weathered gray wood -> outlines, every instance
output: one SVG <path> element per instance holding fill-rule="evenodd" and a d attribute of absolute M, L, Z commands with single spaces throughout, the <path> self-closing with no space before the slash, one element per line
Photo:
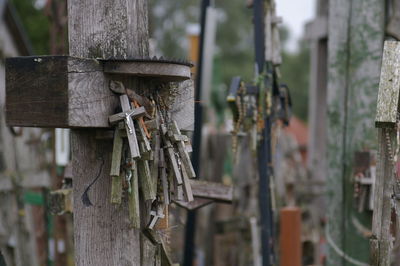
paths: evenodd
<path fill-rule="evenodd" d="M 123 140 L 120 133 L 120 129 L 116 128 L 118 129 L 115 129 L 113 144 L 112 160 L 111 165 L 110 175 L 111 177 L 116 176 L 120 176 L 120 171 L 122 152 L 122 148 Z"/>
<path fill-rule="evenodd" d="M 145 109 L 144 107 L 138 107 L 140 108 L 136 108 L 133 110 L 128 110 L 118 114 L 114 114 L 110 116 L 109 117 L 109 123 L 112 124 L 113 124 L 120 121 L 124 119 L 124 114 L 128 114 L 133 113 L 130 115 L 132 119 L 135 119 L 143 116 L 146 114 Z"/>
<path fill-rule="evenodd" d="M 96 141 L 94 132 L 90 130 L 72 130 L 71 137 L 74 183 L 74 225 L 75 255 L 75 265 L 80 266 L 100 265 L 119 266 L 147 265 L 141 263 L 140 231 L 132 227 L 129 218 L 128 205 L 125 198 L 120 207 L 113 206 L 109 201 L 111 180 L 109 174 L 112 146 L 110 141 L 102 140 Z M 116 57 L 122 58 L 148 55 L 147 1 L 141 0 L 114 1 L 108 0 L 94 0 L 90 1 L 70 0 L 68 4 L 69 40 L 70 55 L 79 57 L 100 58 Z M 99 177 L 88 193 L 94 205 L 89 207 L 84 206 L 81 200 L 82 193 L 86 187 L 96 176 L 99 171 Z M 103 118 L 100 113 L 92 114 L 99 119 L 107 119 L 115 110 L 113 109 Z M 109 93 L 108 83 L 102 88 L 101 93 Z M 112 106 L 106 106 L 103 108 L 109 108 L 117 106 L 117 102 Z M 81 97 L 88 97 L 82 92 Z M 92 104 L 99 105 L 99 101 Z"/>
<path fill-rule="evenodd" d="M 393 37 L 397 40 L 400 40 L 400 1 L 398 0 L 393 0 L 388 3 L 389 8 L 390 6 L 391 13 L 387 26 L 386 31 L 388 35 Z"/>
<path fill-rule="evenodd" d="M 156 197 L 156 192 L 154 188 L 154 182 L 152 181 L 152 177 L 151 175 L 148 161 L 140 159 L 141 160 L 137 160 L 138 170 L 139 180 L 143 194 L 143 196 L 145 200 L 154 200 Z"/>
<path fill-rule="evenodd" d="M 178 84 L 178 88 L 176 91 L 175 97 L 170 105 L 171 119 L 177 121 L 178 126 L 181 130 L 188 131 L 193 131 L 194 127 L 194 87 L 193 80 L 188 80 Z"/>
<path fill-rule="evenodd" d="M 136 132 L 133 120 L 129 117 L 128 119 L 124 121 L 128 142 L 130 149 L 130 154 L 133 159 L 139 158 L 141 157 L 139 148 L 138 144 L 138 140 L 136 134 Z M 131 109 L 131 108 L 128 97 L 127 95 L 121 95 L 120 97 L 120 101 L 123 113 L 124 112 L 130 112 L 135 111 Z"/>
<path fill-rule="evenodd" d="M 120 174 L 116 176 L 111 176 L 112 181 L 111 186 L 111 203 L 116 204 L 121 204 L 122 200 L 122 196 L 123 190 L 122 181 L 124 177 Z"/>
<path fill-rule="evenodd" d="M 179 206 L 188 210 L 195 210 L 201 208 L 214 202 L 213 200 L 202 198 L 197 198 L 195 197 L 193 201 L 189 202 L 181 200 L 178 200 L 176 199 L 172 201 Z"/>
<path fill-rule="evenodd" d="M 377 170 L 374 195 L 374 208 L 372 226 L 372 232 L 373 234 L 371 244 L 372 265 L 377 266 L 389 266 L 391 262 L 392 239 L 391 232 L 392 197 L 393 192 L 394 176 L 393 148 L 394 146 L 396 135 L 396 130 L 389 128 L 378 128 L 378 149 Z"/>
<path fill-rule="evenodd" d="M 177 147 L 184 167 L 189 178 L 193 178 L 197 176 L 193 168 L 193 166 L 189 155 L 187 151 L 186 150 L 186 146 L 183 140 L 176 142 Z M 171 125 L 171 129 L 173 133 L 172 137 L 173 136 L 182 136 L 177 123 L 176 121 L 172 121 Z"/>
<path fill-rule="evenodd" d="M 103 63 L 94 59 L 66 56 L 35 56 L 29 57 L 7 58 L 6 63 L 6 82 L 7 86 L 6 95 L 7 99 L 6 110 L 7 123 L 11 126 L 32 126 L 36 127 L 83 128 L 109 128 L 107 117 L 113 114 L 118 105 L 117 95 L 109 89 L 110 76 L 103 72 Z M 193 81 L 190 80 L 177 84 L 178 88 L 172 88 L 174 96 L 167 102 L 172 117 L 178 121 L 179 127 L 183 130 L 193 130 L 194 96 Z M 170 64 L 167 69 L 178 68 L 184 68 L 185 73 L 191 71 L 188 66 Z M 32 110 L 23 116 L 19 115 L 22 108 Z M 129 95 L 134 94 L 133 90 L 128 90 Z M 164 90 L 170 90 L 167 86 Z M 136 94 L 137 98 L 142 97 Z"/>
<path fill-rule="evenodd" d="M 168 139 L 166 126 L 162 124 L 161 126 L 161 130 L 163 142 L 165 146 L 166 152 L 166 154 L 169 160 L 172 170 L 174 176 L 177 183 L 177 185 L 181 185 L 183 181 L 182 182 L 182 178 L 180 170 L 178 166 L 178 164 L 171 141 Z"/>
<path fill-rule="evenodd" d="M 182 187 L 183 189 L 185 200 L 188 202 L 194 201 L 193 194 L 189 178 L 187 173 L 184 167 L 181 168 L 181 169 L 183 181 Z"/>
<path fill-rule="evenodd" d="M 232 202 L 233 198 L 233 187 L 219 183 L 206 181 L 190 180 L 190 182 L 194 197 L 198 197 L 212 199 L 216 201 L 225 202 Z"/>
<path fill-rule="evenodd" d="M 133 160 L 132 169 L 131 190 L 129 194 L 129 216 L 131 223 L 131 225 L 135 228 L 140 229 L 140 215 L 139 192 L 138 171 L 137 162 Z"/>
<path fill-rule="evenodd" d="M 398 110 L 399 99 L 400 81 L 400 42 L 394 41 L 386 41 L 384 45 L 383 58 L 380 80 L 376 114 L 375 123 L 377 127 L 395 127 L 396 125 Z"/>
<path fill-rule="evenodd" d="M 31 57 L 8 58 L 6 62 L 6 117 L 8 125 L 17 126 L 56 127 L 109 127 L 107 117 L 113 113 L 118 104 L 117 97 L 108 88 L 108 81 L 103 73 L 100 63 L 93 59 L 86 59 L 63 56 L 37 56 Z M 22 109 L 30 109 L 24 116 L 19 115 Z"/>
<path fill-rule="evenodd" d="M 168 205 L 169 203 L 170 205 L 170 194 L 167 177 L 166 170 L 166 164 L 165 160 L 164 151 L 165 150 L 161 149 L 159 151 L 159 157 L 160 157 L 158 165 L 160 169 L 160 175 L 162 184 L 163 198 L 164 204 Z"/>
<path fill-rule="evenodd" d="M 190 79 L 191 75 L 190 66 L 186 65 L 165 63 L 166 62 L 146 61 L 126 61 L 113 60 L 109 61 L 104 61 L 104 72 L 111 74 L 121 74 L 144 77 L 151 77 L 159 80 L 166 81 L 181 81 L 185 80 Z"/>

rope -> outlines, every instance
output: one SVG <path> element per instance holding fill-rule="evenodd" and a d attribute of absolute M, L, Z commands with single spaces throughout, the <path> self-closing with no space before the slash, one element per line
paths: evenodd
<path fill-rule="evenodd" d="M 370 266 L 369 264 L 362 262 L 356 259 L 351 257 L 338 247 L 331 237 L 329 233 L 329 223 L 326 227 L 325 232 L 326 238 L 328 243 L 337 254 L 338 255 L 348 262 L 354 264 L 352 265 L 361 266 Z"/>

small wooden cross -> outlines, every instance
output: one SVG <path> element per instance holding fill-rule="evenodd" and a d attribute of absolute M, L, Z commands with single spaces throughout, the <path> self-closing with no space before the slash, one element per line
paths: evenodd
<path fill-rule="evenodd" d="M 134 124 L 132 118 L 135 119 L 142 116 L 146 113 L 144 107 L 141 107 L 133 109 L 131 108 L 128 97 L 127 95 L 121 95 L 120 98 L 121 107 L 123 112 L 109 116 L 109 120 L 110 124 L 118 123 L 122 120 L 124 121 L 129 145 L 131 153 L 131 157 L 134 159 L 140 158 L 140 152 L 139 148 Z"/>
<path fill-rule="evenodd" d="M 177 121 L 173 121 L 170 126 L 171 131 L 170 138 L 172 142 L 176 143 L 178 150 L 182 160 L 183 165 L 189 178 L 193 178 L 197 176 L 196 175 L 191 162 L 190 157 L 187 151 L 187 148 L 185 142 L 189 142 L 187 136 L 181 134 L 181 132 L 176 122 Z"/>
<path fill-rule="evenodd" d="M 165 218 L 164 211 L 164 206 L 161 206 L 157 208 L 157 211 L 151 211 L 150 214 L 152 217 L 152 218 L 148 226 L 148 229 L 153 229 L 155 225 L 160 218 Z"/>

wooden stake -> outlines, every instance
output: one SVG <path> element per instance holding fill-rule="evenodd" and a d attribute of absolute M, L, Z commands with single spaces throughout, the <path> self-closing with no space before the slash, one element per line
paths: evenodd
<path fill-rule="evenodd" d="M 111 181 L 109 177 L 112 151 L 112 142 L 104 140 L 97 141 L 93 130 L 88 129 L 84 130 L 72 130 L 71 137 L 72 162 L 74 181 L 74 220 L 75 266 L 100 265 L 116 266 L 125 265 L 140 265 L 141 260 L 140 231 L 130 226 L 128 207 L 118 208 L 110 203 L 110 189 Z M 82 1 L 78 0 L 69 0 L 68 4 L 69 54 L 76 57 L 103 58 L 116 57 L 121 58 L 147 56 L 148 52 L 147 0 L 129 0 L 123 1 L 101 0 Z M 97 91 L 77 90 L 75 94 L 70 96 L 77 101 L 87 98 L 96 93 L 109 93 L 108 82 L 102 85 L 97 83 Z M 98 176 L 89 193 L 94 206 L 86 207 L 82 202 L 81 197 L 85 188 Z M 93 73 L 99 76 L 91 77 L 90 82 L 96 83 L 98 77 L 102 77 L 103 73 Z M 79 76 L 79 70 L 72 75 Z M 114 38 L 118 30 L 118 38 Z"/>

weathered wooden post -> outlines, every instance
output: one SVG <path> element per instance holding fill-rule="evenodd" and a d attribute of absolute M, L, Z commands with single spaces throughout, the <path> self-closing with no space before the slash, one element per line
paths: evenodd
<path fill-rule="evenodd" d="M 374 127 L 375 105 L 378 87 L 383 43 L 385 32 L 384 26 L 385 16 L 385 1 L 375 0 L 331 0 L 329 4 L 328 85 L 327 101 L 328 107 L 327 154 L 328 224 L 326 230 L 326 236 L 328 244 L 328 265 L 366 265 L 369 261 L 369 243 L 368 239 L 371 233 L 371 212 L 366 209 L 359 212 L 354 196 L 354 184 L 357 159 L 355 155 L 364 152 L 371 154 L 376 150 L 376 139 Z M 368 169 L 373 166 L 370 160 L 364 168 Z"/>
<path fill-rule="evenodd" d="M 131 227 L 129 223 L 127 207 L 120 209 L 109 202 L 111 182 L 109 171 L 112 149 L 112 141 L 99 141 L 95 139 L 94 130 L 78 129 L 71 132 L 71 144 L 73 175 L 75 261 L 76 265 L 141 265 L 145 258 L 141 261 L 140 231 Z M 90 1 L 68 0 L 68 9 L 69 54 L 72 56 L 92 58 L 104 58 L 113 57 L 122 58 L 148 56 L 148 31 L 147 0 L 111 1 L 96 0 Z M 95 205 L 88 208 L 84 206 L 81 198 L 85 189 L 95 178 L 99 179 L 92 188 L 91 197 Z M 74 99 L 87 98 L 94 95 L 99 96 L 101 91 L 86 92 L 83 88 L 75 95 Z M 116 99 L 108 93 L 102 97 L 109 98 L 109 103 L 92 102 L 100 107 L 113 108 L 112 104 Z M 92 79 L 86 78 L 80 82 L 96 82 L 97 77 L 93 75 Z M 103 82 L 97 86 L 104 94 L 107 90 Z M 106 120 L 108 117 L 99 117 L 99 114 L 90 114 Z M 76 69 L 77 76 L 81 70 Z"/>
<path fill-rule="evenodd" d="M 389 266 L 391 263 L 392 240 L 391 231 L 391 218 L 393 203 L 392 205 L 393 197 L 397 200 L 398 195 L 393 195 L 399 188 L 394 186 L 395 182 L 395 154 L 396 150 L 395 145 L 394 146 L 398 128 L 398 110 L 400 83 L 400 42 L 390 41 L 385 42 L 378 97 L 376 118 L 375 122 L 378 129 L 378 154 L 374 195 L 374 206 L 372 230 L 373 234 L 371 240 L 371 249 L 372 265 L 377 266 Z"/>

